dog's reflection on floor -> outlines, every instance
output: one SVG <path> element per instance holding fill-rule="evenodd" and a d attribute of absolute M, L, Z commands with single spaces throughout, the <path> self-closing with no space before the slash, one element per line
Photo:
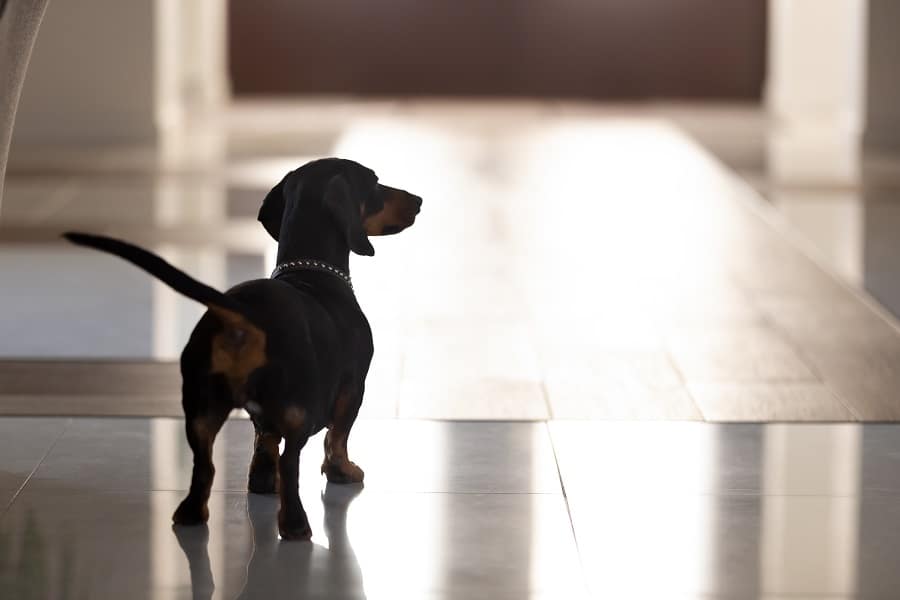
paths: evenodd
<path fill-rule="evenodd" d="M 331 598 L 350 599 L 365 598 L 361 571 L 347 536 L 347 513 L 349 505 L 362 489 L 361 485 L 327 485 L 321 496 L 324 508 L 324 530 L 330 546 L 326 548 L 309 542 L 283 541 L 279 539 L 277 522 L 278 496 L 247 495 L 247 509 L 253 537 L 253 548 L 247 569 L 246 581 L 241 591 L 236 597 L 240 599 L 263 598 Z M 174 527 L 173 531 L 188 560 L 193 600 L 212 599 L 215 588 L 208 551 L 209 529 L 205 525 L 197 527 Z"/>

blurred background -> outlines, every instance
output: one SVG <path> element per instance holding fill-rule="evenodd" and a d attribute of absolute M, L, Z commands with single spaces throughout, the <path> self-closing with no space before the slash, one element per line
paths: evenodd
<path fill-rule="evenodd" d="M 149 246 L 203 280 L 222 288 L 270 272 L 275 246 L 254 220 L 261 199 L 286 171 L 318 156 L 342 155 L 372 166 L 386 183 L 407 188 L 427 199 L 421 222 L 405 235 L 377 241 L 378 258 L 353 261 L 359 291 L 379 335 L 386 414 L 397 414 L 396 396 L 494 397 L 509 384 L 516 416 L 553 414 L 543 391 L 557 364 L 603 349 L 649 350 L 675 363 L 677 389 L 691 384 L 679 340 L 734 336 L 736 324 L 796 349 L 821 336 L 836 313 L 851 336 L 863 337 L 860 323 L 869 312 L 892 336 L 900 309 L 900 161 L 900 88 L 896 76 L 900 6 L 892 0 L 742 0 L 491 2 L 268 2 L 159 0 L 139 4 L 94 0 L 47 5 L 22 89 L 0 211 L 0 270 L 4 283 L 0 354 L 5 359 L 129 360 L 153 370 L 174 360 L 202 310 L 127 265 L 61 244 L 58 233 L 71 228 L 111 233 Z M 487 326 L 497 330 L 480 375 L 471 374 L 469 351 Z M 436 340 L 449 340 L 454 363 L 423 359 Z M 422 392 L 438 363 L 457 365 L 438 374 L 444 391 Z M 704 414 L 687 395 L 681 401 L 691 419 Z M 473 400 L 475 417 L 495 414 Z"/>
<path fill-rule="evenodd" d="M 212 0 L 0 0 L 0 180 L 6 139 L 11 139 L 0 209 L 0 501 L 0 588 L 18 597 L 277 597 L 300 589 L 333 597 L 576 598 L 581 587 L 614 598 L 898 598 L 900 436 L 888 422 L 900 421 L 900 0 Z M 321 440 L 304 449 L 301 488 L 314 530 L 313 545 L 277 544 L 274 499 L 244 493 L 251 424 L 231 419 L 216 443 L 217 478 L 208 528 L 172 534 L 169 516 L 188 484 L 192 459 L 181 429 L 179 353 L 203 309 L 116 258 L 64 244 L 58 235 L 70 229 L 111 234 L 151 248 L 192 275 L 220 289 L 272 272 L 276 246 L 255 219 L 262 199 L 287 171 L 322 155 L 352 158 L 376 170 L 382 181 L 425 198 L 415 226 L 397 236 L 375 239 L 376 257 L 350 257 L 356 293 L 373 327 L 376 351 L 352 448 L 369 475 L 358 501 L 321 483 Z"/>

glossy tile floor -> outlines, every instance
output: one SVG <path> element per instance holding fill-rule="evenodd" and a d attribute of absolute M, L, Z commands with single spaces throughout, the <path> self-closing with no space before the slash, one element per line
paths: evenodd
<path fill-rule="evenodd" d="M 350 451 L 368 473 L 365 487 L 327 485 L 316 471 L 321 461 L 321 435 L 311 441 L 301 456 L 301 494 L 314 531 L 312 543 L 278 541 L 276 520 L 277 498 L 243 492 L 252 431 L 247 420 L 230 420 L 216 444 L 217 473 L 208 527 L 171 529 L 169 518 L 189 483 L 190 459 L 178 419 L 0 418 L 0 581 L 3 598 L 484 598 L 896 598 L 900 583 L 895 557 L 900 549 L 900 428 L 892 425 L 712 425 L 699 423 L 597 422 L 508 423 L 365 420 L 356 428 Z"/>
<path fill-rule="evenodd" d="M 0 428 L 0 599 L 361 598 L 887 599 L 900 597 L 900 425 L 871 422 L 900 420 L 900 336 L 893 293 L 900 279 L 895 219 L 900 162 L 884 159 L 875 178 L 810 180 L 821 155 L 774 152 L 757 113 L 743 109 L 624 108 L 552 104 L 336 103 L 325 105 L 238 105 L 225 121 L 162 151 L 14 151 L 0 221 L 0 415 Z M 112 233 L 146 245 L 216 287 L 268 274 L 275 250 L 254 218 L 263 195 L 290 168 L 321 155 L 346 155 L 374 167 L 384 181 L 420 193 L 426 201 L 416 226 L 396 238 L 376 240 L 377 257 L 351 262 L 358 295 L 373 325 L 377 347 L 362 417 L 351 438 L 351 454 L 366 470 L 366 488 L 326 485 L 319 474 L 321 438 L 310 441 L 301 458 L 301 492 L 314 532 L 312 543 L 279 542 L 274 498 L 244 493 L 251 432 L 246 419 L 232 419 L 216 442 L 216 479 L 208 527 L 172 530 L 169 517 L 188 486 L 191 461 L 182 430 L 175 359 L 201 310 L 127 265 L 59 242 L 58 233 L 70 227 Z M 838 208 L 822 198 L 838 189 L 848 193 Z M 799 211 L 783 200 L 796 193 L 807 199 Z M 876 210 L 867 190 L 879 190 Z"/>
<path fill-rule="evenodd" d="M 377 349 L 365 406 L 366 416 L 467 419 L 643 419 L 729 421 L 891 421 L 900 418 L 900 330 L 894 317 L 830 262 L 810 259 L 804 238 L 740 176 L 700 147 L 693 135 L 730 162 L 738 154 L 753 169 L 762 133 L 751 117 L 746 130 L 727 128 L 747 122 L 746 111 L 667 111 L 558 104 L 476 104 L 387 102 L 325 105 L 272 104 L 236 106 L 225 123 L 166 152 L 14 152 L 0 219 L 0 269 L 4 282 L 0 332 L 0 410 L 7 414 L 118 414 L 172 416 L 180 414 L 175 359 L 202 310 L 130 266 L 98 253 L 69 247 L 58 240 L 59 231 L 74 228 L 109 232 L 147 245 L 210 284 L 222 287 L 270 272 L 275 248 L 254 218 L 262 197 L 284 172 L 318 155 L 347 155 L 373 167 L 387 183 L 408 188 L 426 198 L 417 226 L 397 237 L 377 239 L 375 259 L 353 257 L 352 270 L 360 300 L 374 327 Z M 884 289 L 900 281 L 886 257 L 875 270 Z M 875 243 L 887 258 L 893 235 Z M 892 176 L 885 176 L 882 197 L 890 198 Z M 735 151 L 736 139 L 748 139 L 745 155 Z"/>

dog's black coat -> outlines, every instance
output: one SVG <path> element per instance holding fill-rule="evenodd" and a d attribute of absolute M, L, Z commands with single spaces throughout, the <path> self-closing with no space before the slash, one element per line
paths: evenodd
<path fill-rule="evenodd" d="M 222 293 L 193 279 L 146 250 L 106 237 L 69 232 L 66 237 L 75 243 L 110 252 L 136 264 L 180 292 L 210 307 L 196 326 L 182 354 L 183 401 L 187 437 L 195 457 L 190 492 L 172 517 L 176 524 L 201 523 L 208 519 L 207 503 L 214 473 L 211 456 L 214 437 L 234 407 L 247 408 L 257 431 L 247 487 L 253 492 L 270 493 L 280 490 L 279 528 L 283 539 L 309 538 L 311 531 L 298 495 L 298 454 L 310 436 L 327 427 L 323 472 L 332 483 L 362 482 L 364 472 L 347 458 L 347 439 L 362 402 L 365 379 L 373 353 L 371 329 L 348 283 L 332 273 L 316 270 L 290 270 L 275 278 L 248 281 Z M 316 259 L 348 272 L 349 251 L 371 256 L 375 254 L 367 236 L 397 233 L 413 223 L 422 203 L 419 197 L 378 184 L 374 172 L 352 161 L 322 158 L 291 172 L 266 196 L 258 218 L 278 243 L 278 264 L 300 259 Z M 278 445 L 284 439 L 285 449 L 279 456 Z"/>

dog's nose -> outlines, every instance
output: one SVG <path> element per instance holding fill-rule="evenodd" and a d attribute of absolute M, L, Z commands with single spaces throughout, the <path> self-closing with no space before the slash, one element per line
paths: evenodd
<path fill-rule="evenodd" d="M 413 199 L 417 209 L 421 209 L 422 203 L 423 202 L 421 197 L 413 195 Z"/>

